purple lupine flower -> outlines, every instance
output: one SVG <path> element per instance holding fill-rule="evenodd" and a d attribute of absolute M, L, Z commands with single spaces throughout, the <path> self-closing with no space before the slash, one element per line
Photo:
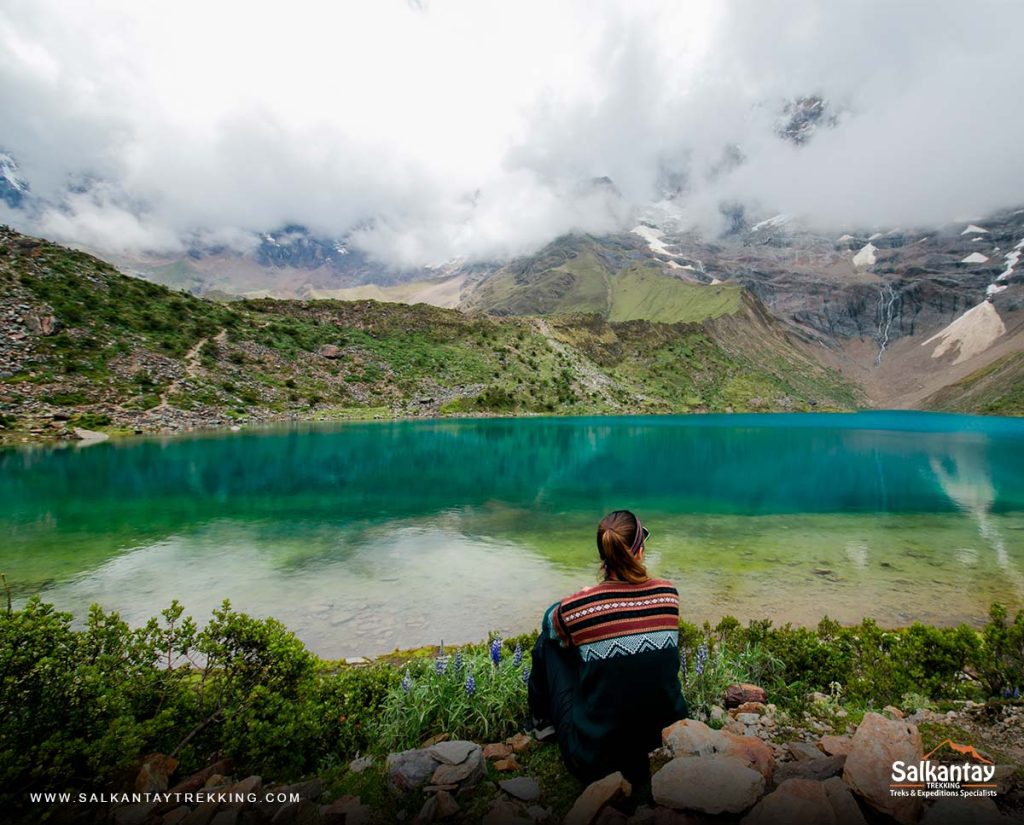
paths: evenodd
<path fill-rule="evenodd" d="M 523 651 L 520 643 L 518 641 L 514 650 L 513 659 L 513 663 L 515 667 L 519 667 L 522 661 L 523 655 Z"/>
<path fill-rule="evenodd" d="M 500 663 L 502 643 L 500 639 L 496 638 L 492 642 L 490 646 L 490 657 L 494 665 L 496 666 Z"/>
<path fill-rule="evenodd" d="M 697 650 L 695 666 L 695 672 L 697 676 L 701 676 L 703 674 L 708 657 L 708 646 L 706 642 L 702 642 L 699 646 Z"/>
<path fill-rule="evenodd" d="M 1020 698 L 1021 693 L 1019 687 L 1015 687 L 1013 691 L 1013 693 L 1012 698 L 1016 700 Z"/>
<path fill-rule="evenodd" d="M 457 673 L 461 671 L 463 663 L 462 658 L 462 652 L 460 648 L 456 653 L 454 664 L 454 671 Z"/>
<path fill-rule="evenodd" d="M 447 667 L 447 658 L 443 655 L 439 655 L 436 660 L 435 665 L 435 673 L 439 676 L 443 675 L 446 671 Z"/>
<path fill-rule="evenodd" d="M 408 670 L 406 670 L 403 678 L 401 684 L 402 690 L 407 694 L 411 691 L 412 681 L 410 674 Z"/>
<path fill-rule="evenodd" d="M 1003 689 L 1003 697 L 1004 699 L 1008 699 L 1012 697 L 1012 692 L 1010 688 L 1007 687 Z"/>
<path fill-rule="evenodd" d="M 523 669 L 522 674 L 522 680 L 524 685 L 528 685 L 531 672 L 529 665 Z"/>
<path fill-rule="evenodd" d="M 474 677 L 471 673 L 467 675 L 465 686 L 465 691 L 467 696 L 471 697 L 475 694 L 476 690 L 476 682 Z"/>

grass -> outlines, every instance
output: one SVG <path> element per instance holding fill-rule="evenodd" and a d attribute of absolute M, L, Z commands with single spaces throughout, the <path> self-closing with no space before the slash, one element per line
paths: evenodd
<path fill-rule="evenodd" d="M 612 304 L 608 319 L 615 321 L 646 320 L 669 324 L 698 322 L 736 313 L 741 310 L 742 287 L 732 285 L 697 285 L 666 275 L 655 265 L 632 266 L 617 276 L 614 283 Z"/>
<path fill-rule="evenodd" d="M 976 371 L 965 378 L 944 388 L 924 401 L 925 408 L 955 412 L 973 412 L 993 415 L 1024 416 L 1024 353 L 1018 352 L 1007 355 Z"/>

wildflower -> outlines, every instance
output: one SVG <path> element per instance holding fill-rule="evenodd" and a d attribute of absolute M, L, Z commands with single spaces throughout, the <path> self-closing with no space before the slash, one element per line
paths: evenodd
<path fill-rule="evenodd" d="M 461 671 L 463 663 L 462 658 L 462 650 L 457 650 L 453 667 L 455 672 L 457 673 Z"/>
<path fill-rule="evenodd" d="M 467 675 L 465 686 L 465 691 L 467 696 L 471 697 L 475 694 L 476 690 L 476 682 L 472 673 Z"/>
<path fill-rule="evenodd" d="M 519 667 L 522 661 L 523 651 L 520 643 L 517 642 L 516 646 L 514 650 L 513 659 L 513 663 L 515 667 Z"/>
<path fill-rule="evenodd" d="M 531 672 L 529 665 L 523 669 L 522 674 L 522 680 L 524 685 L 528 685 Z"/>
<path fill-rule="evenodd" d="M 439 655 L 436 660 L 435 667 L 435 673 L 439 676 L 443 675 L 446 671 L 447 667 L 447 658 L 443 655 Z"/>
<path fill-rule="evenodd" d="M 402 690 L 407 694 L 410 692 L 412 684 L 412 680 L 408 670 L 406 670 L 403 678 L 401 684 Z"/>
<path fill-rule="evenodd" d="M 1019 687 L 1015 687 L 1013 691 L 1012 698 L 1015 700 L 1019 699 L 1021 694 L 1020 689 Z"/>
<path fill-rule="evenodd" d="M 492 641 L 490 648 L 490 656 L 493 663 L 496 667 L 500 663 L 501 657 L 501 650 L 502 644 L 501 639 L 497 638 Z"/>
<path fill-rule="evenodd" d="M 696 656 L 695 669 L 696 676 L 701 676 L 703 674 L 708 657 L 708 647 L 707 642 L 702 642 L 698 647 Z"/>

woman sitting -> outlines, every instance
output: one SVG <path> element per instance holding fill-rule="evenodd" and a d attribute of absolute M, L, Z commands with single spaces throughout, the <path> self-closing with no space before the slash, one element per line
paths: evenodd
<path fill-rule="evenodd" d="M 532 724 L 539 738 L 556 735 L 567 768 L 586 784 L 618 770 L 634 785 L 650 784 L 648 754 L 661 744 L 661 729 L 688 715 L 680 684 L 678 644 L 679 622 L 678 590 L 667 580 L 649 578 L 644 562 L 645 542 L 650 534 L 631 511 L 618 510 L 602 519 L 597 530 L 597 545 L 604 581 L 566 597 L 546 610 L 532 656 L 533 660 L 528 693 Z"/>

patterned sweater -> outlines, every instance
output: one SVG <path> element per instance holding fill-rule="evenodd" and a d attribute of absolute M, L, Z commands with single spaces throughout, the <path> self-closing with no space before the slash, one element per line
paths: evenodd
<path fill-rule="evenodd" d="M 544 628 L 551 638 L 579 653 L 579 677 L 574 697 L 567 758 L 582 779 L 599 778 L 620 769 L 628 776 L 647 775 L 647 754 L 661 744 L 661 729 L 688 714 L 680 686 L 678 645 L 679 601 L 677 589 L 665 579 L 652 579 L 637 585 L 609 580 L 572 595 L 551 606 L 545 616 Z"/>

